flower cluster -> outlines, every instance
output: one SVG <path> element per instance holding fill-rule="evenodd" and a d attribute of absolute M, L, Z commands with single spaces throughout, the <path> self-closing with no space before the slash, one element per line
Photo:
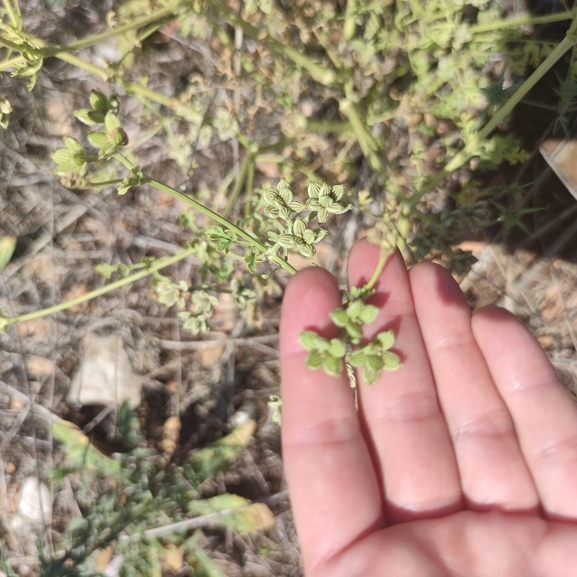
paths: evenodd
<path fill-rule="evenodd" d="M 285 180 L 281 180 L 275 189 L 268 187 L 261 189 L 261 195 L 266 206 L 264 211 L 266 216 L 275 221 L 278 232 L 268 231 L 269 240 L 273 243 L 269 250 L 269 255 L 275 254 L 281 248 L 285 250 L 294 249 L 299 251 L 305 257 L 312 258 L 316 252 L 314 245 L 322 240 L 327 235 L 326 230 L 319 228 L 310 228 L 311 221 L 316 217 L 319 224 L 325 223 L 330 213 L 340 214 L 350 209 L 351 205 L 341 201 L 344 191 L 344 187 L 340 185 L 330 187 L 326 184 L 320 185 L 316 183 L 309 185 L 308 190 L 309 199 L 305 203 L 295 200 L 288 184 Z M 298 215 L 306 210 L 311 211 L 305 216 Z"/>
<path fill-rule="evenodd" d="M 213 312 L 213 307 L 218 304 L 218 299 L 213 295 L 211 295 L 205 291 L 200 291 L 193 294 L 191 299 L 195 306 L 194 312 L 185 311 L 178 313 L 179 318 L 184 319 L 183 329 L 189 331 L 194 334 L 209 332 L 208 321 L 212 316 Z"/>
<path fill-rule="evenodd" d="M 330 214 L 342 214 L 350 209 L 351 205 L 341 200 L 345 191 L 344 186 L 340 185 L 336 185 L 331 187 L 326 184 L 320 185 L 317 183 L 311 183 L 308 187 L 308 194 L 309 198 L 306 203 L 306 208 L 316 212 L 317 216 L 318 222 L 322 224 L 327 220 Z"/>
<path fill-rule="evenodd" d="M 302 346 L 309 352 L 306 359 L 306 366 L 313 369 L 323 368 L 327 374 L 334 376 L 340 375 L 344 366 L 343 361 L 347 352 L 346 347 L 342 339 L 338 338 L 328 339 L 323 337 L 312 331 L 305 331 L 299 335 L 299 339 Z"/>
<path fill-rule="evenodd" d="M 396 370 L 402 366 L 399 356 L 390 350 L 395 340 L 394 332 L 390 330 L 379 333 L 372 342 L 362 344 L 363 326 L 376 320 L 379 308 L 364 301 L 375 291 L 366 287 L 354 288 L 347 295 L 350 300 L 344 305 L 331 312 L 330 316 L 334 323 L 343 330 L 338 337 L 327 339 L 312 331 L 306 331 L 300 334 L 300 343 L 308 352 L 305 364 L 309 369 L 317 369 L 321 367 L 330 375 L 339 376 L 346 364 L 349 377 L 354 383 L 354 368 L 360 368 L 364 381 L 370 385 L 376 382 L 383 370 Z"/>
<path fill-rule="evenodd" d="M 395 339 L 393 331 L 389 330 L 378 334 L 372 342 L 361 347 L 353 351 L 350 356 L 350 362 L 353 367 L 360 367 L 363 378 L 368 385 L 374 384 L 378 378 L 383 369 L 390 370 L 398 370 L 402 365 L 399 356 L 395 353 L 388 350 L 393 346 Z"/>
<path fill-rule="evenodd" d="M 92 91 L 90 99 L 92 109 L 81 109 L 76 112 L 77 118 L 83 123 L 91 126 L 96 125 L 103 125 L 104 131 L 91 131 L 87 136 L 88 141 L 99 150 L 96 156 L 88 155 L 84 147 L 76 139 L 69 137 L 64 138 L 66 148 L 57 150 L 52 156 L 57 165 L 54 173 L 62 177 L 61 183 L 68 188 L 81 188 L 86 186 L 86 179 L 91 163 L 109 159 L 118 152 L 119 147 L 124 146 L 129 142 L 126 133 L 123 129 L 117 115 L 119 108 L 117 98 L 114 96 L 109 99 L 98 91 Z M 125 192 L 130 185 L 140 182 L 139 174 L 135 174 L 132 178 L 122 182 Z"/>
<path fill-rule="evenodd" d="M 360 344 L 362 336 L 362 325 L 373 322 L 377 317 L 379 310 L 376 306 L 367 304 L 361 299 L 356 299 L 347 303 L 345 307 L 338 308 L 331 312 L 330 316 L 334 323 L 345 330 L 349 338 L 353 344 Z"/>

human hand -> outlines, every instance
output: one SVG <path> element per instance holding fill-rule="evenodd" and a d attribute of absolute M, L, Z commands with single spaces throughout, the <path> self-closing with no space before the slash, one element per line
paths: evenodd
<path fill-rule="evenodd" d="M 568 577 L 577 575 L 577 408 L 536 341 L 511 314 L 492 306 L 472 314 L 459 287 L 446 270 L 429 263 L 417 264 L 408 273 L 398 252 L 388 260 L 369 302 L 382 308 L 376 321 L 367 327 L 366 339 L 393 327 L 396 335 L 395 349 L 405 365 L 396 372 L 384 372 L 373 386 L 358 382 L 359 413 L 355 409 L 346 373 L 337 378 L 305 368 L 306 351 L 299 345 L 298 334 L 311 328 L 328 338 L 338 333 L 328 316 L 341 302 L 336 280 L 323 269 L 305 269 L 292 278 L 284 297 L 280 333 L 283 405 L 282 422 L 283 453 L 294 515 L 307 577 L 391 576 L 442 577 Z M 348 268 L 349 285 L 362 286 L 374 272 L 380 248 L 361 240 L 351 251 Z"/>

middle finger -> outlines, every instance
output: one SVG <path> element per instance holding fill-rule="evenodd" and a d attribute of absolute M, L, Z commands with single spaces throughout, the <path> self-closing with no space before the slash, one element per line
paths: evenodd
<path fill-rule="evenodd" d="M 369 341 L 379 332 L 393 328 L 396 335 L 395 350 L 401 353 L 404 366 L 398 371 L 384 372 L 374 385 L 369 386 L 361 381 L 358 388 L 360 412 L 365 434 L 382 484 L 386 507 L 386 520 L 388 524 L 424 518 L 434 515 L 451 513 L 461 508 L 461 494 L 458 472 L 450 438 L 437 400 L 434 383 L 416 317 L 406 268 L 400 253 L 396 252 L 388 261 L 376 285 L 376 292 L 368 302 L 382 307 L 376 320 L 367 327 L 365 336 Z M 379 259 L 380 247 L 361 240 L 351 251 L 348 268 L 350 285 L 361 286 L 371 277 Z"/>

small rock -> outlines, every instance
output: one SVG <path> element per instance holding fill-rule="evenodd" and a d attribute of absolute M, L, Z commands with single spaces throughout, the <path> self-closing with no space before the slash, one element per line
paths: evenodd
<path fill-rule="evenodd" d="M 80 367 L 74 376 L 66 401 L 73 406 L 97 405 L 118 406 L 127 400 L 132 408 L 136 408 L 141 402 L 142 380 L 139 376 L 133 373 L 131 365 L 123 345 L 122 338 L 118 335 L 101 336 L 95 333 L 88 333 L 85 338 L 83 356 Z"/>
<path fill-rule="evenodd" d="M 17 510 L 19 514 L 27 520 L 37 523 L 47 522 L 50 518 L 52 507 L 52 502 L 50 492 L 47 486 L 42 483 L 35 477 L 26 477 L 22 483 L 20 490 Z"/>

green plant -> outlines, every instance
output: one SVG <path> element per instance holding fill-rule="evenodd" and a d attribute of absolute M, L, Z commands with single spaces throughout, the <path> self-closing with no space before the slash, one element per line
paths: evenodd
<path fill-rule="evenodd" d="M 62 465 L 51 474 L 58 488 L 64 478 L 71 479 L 82 515 L 71 520 L 54 553 L 42 549 L 39 556 L 42 577 L 84 576 L 101 574 L 96 565 L 95 554 L 109 547 L 124 560 L 120 573 L 122 577 L 142 576 L 153 577 L 160 574 L 160 564 L 171 549 L 178 548 L 182 551 L 182 564 L 195 567 L 199 574 L 223 575 L 197 545 L 199 532 L 190 532 L 203 525 L 197 521 L 199 517 L 206 517 L 211 527 L 229 528 L 240 533 L 255 531 L 261 522 L 272 515 L 264 504 L 256 504 L 235 495 L 225 494 L 209 499 L 201 499 L 200 486 L 203 481 L 230 467 L 251 438 L 256 423 L 249 421 L 215 443 L 198 451 L 186 462 L 179 466 L 169 464 L 167 456 L 139 446 L 142 442 L 137 415 L 124 403 L 117 413 L 117 437 L 134 448 L 115 459 L 105 456 L 91 445 L 88 438 L 72 423 L 57 419 L 53 422 L 52 429 L 55 439 L 62 445 L 65 458 Z"/>
<path fill-rule="evenodd" d="M 565 76 L 559 79 L 558 129 L 564 131 L 577 94 L 577 12 L 575 8 L 541 17 L 505 18 L 497 0 L 398 0 L 386 2 L 316 2 L 282 5 L 260 0 L 239 5 L 218 0 L 170 0 L 155 5 L 143 0 L 120 1 L 105 31 L 63 44 L 51 44 L 27 32 L 17 0 L 3 0 L 0 10 L 1 73 L 7 71 L 33 91 L 47 60 L 55 58 L 110 85 L 87 96 L 91 107 L 78 110 L 75 117 L 86 126 L 85 138 L 66 137 L 65 146 L 53 154 L 57 174 L 68 188 L 115 188 L 120 195 L 144 185 L 172 195 L 191 208 L 181 214 L 180 225 L 191 233 L 189 241 L 176 254 L 156 259 L 148 256 L 136 263 L 102 263 L 96 268 L 108 283 L 68 302 L 12 317 L 0 311 L 0 332 L 19 322 L 53 314 L 151 275 L 154 292 L 163 306 L 176 308 L 186 330 L 195 334 L 207 331 L 220 294 L 228 293 L 250 320 L 260 296 L 275 282 L 275 271 L 295 272 L 290 253 L 310 258 L 327 234 L 327 217 L 342 214 L 355 206 L 373 229 L 374 240 L 383 246 L 383 260 L 365 287 L 352 288 L 331 318 L 342 332 L 330 341 L 310 331 L 301 336 L 309 367 L 335 374 L 358 367 L 366 383 L 373 383 L 381 370 L 399 368 L 392 332 L 382 332 L 370 343 L 362 341 L 362 327 L 375 318 L 379 310 L 367 303 L 387 252 L 398 246 L 411 260 L 440 259 L 455 273 L 467 272 L 475 260 L 472 254 L 457 247 L 466 232 L 478 233 L 494 223 L 502 224 L 504 238 L 513 226 L 524 228 L 523 217 L 533 210 L 508 208 L 506 188 L 485 187 L 484 172 L 505 163 L 521 163 L 528 155 L 505 127 L 512 110 L 569 51 L 572 56 Z M 173 25 L 185 39 L 205 44 L 216 64 L 215 79 L 189 77 L 181 90 L 166 94 L 138 66 L 139 51 L 152 35 Z M 139 148 L 157 134 L 166 139 L 166 156 L 173 159 L 187 179 L 197 170 L 194 151 L 213 142 L 235 144 L 238 157 L 237 169 L 224 174 L 217 190 L 186 193 L 151 177 Z M 533 41 L 521 27 L 562 20 L 569 24 L 565 38 L 558 43 Z M 129 143 L 122 110 L 129 97 L 143 103 L 141 136 Z M 107 66 L 92 63 L 82 50 L 116 38 L 121 55 Z M 172 279 L 160 271 L 192 255 L 200 263 L 194 279 Z M 254 120 L 256 110 L 273 111 L 280 119 L 270 140 L 259 139 Z M 130 493 L 133 515 L 147 515 L 167 497 L 146 492 L 141 503 Z M 283 178 L 256 186 L 259 162 L 273 164 Z M 0 93 L 0 126 L 8 129 L 14 101 Z M 14 238 L 2 237 L 0 245 L 0 269 L 8 263 L 14 247 Z M 147 469 L 147 455 L 133 453 L 138 471 L 154 486 Z M 67 543 L 76 551 L 75 533 L 86 536 L 86 527 L 72 527 Z M 102 515 L 117 512 L 102 494 Z M 212 203 L 217 196 L 226 196 L 225 209 Z M 244 37 L 251 49 L 239 48 L 237 40 Z M 156 563 L 155 543 L 146 562 Z M 219 93 L 218 98 L 202 100 L 202 93 Z M 89 527 L 93 541 L 103 528 Z M 280 398 L 272 403 L 280 420 Z"/>

